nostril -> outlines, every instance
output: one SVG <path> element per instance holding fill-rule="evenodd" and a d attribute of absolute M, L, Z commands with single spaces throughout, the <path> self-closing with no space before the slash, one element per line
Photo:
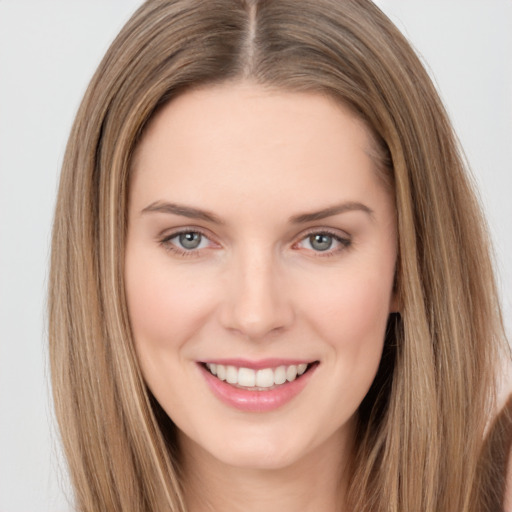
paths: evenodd
<path fill-rule="evenodd" d="M 232 280 L 225 290 L 219 311 L 221 324 L 232 332 L 240 334 L 249 339 L 259 340 L 270 334 L 275 335 L 281 333 L 293 323 L 294 315 L 293 309 L 286 292 L 286 288 L 276 274 L 270 262 L 253 261 L 243 261 L 236 265 Z M 262 260 L 263 256 L 258 256 L 253 253 L 245 258 Z"/>

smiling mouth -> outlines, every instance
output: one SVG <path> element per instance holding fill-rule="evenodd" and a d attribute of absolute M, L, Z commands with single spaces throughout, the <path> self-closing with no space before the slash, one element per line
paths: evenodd
<path fill-rule="evenodd" d="M 285 384 L 293 382 L 299 379 L 313 367 L 317 365 L 318 361 L 310 363 L 304 363 L 292 365 L 283 365 L 273 368 L 263 368 L 258 370 L 244 367 L 211 363 L 202 363 L 203 367 L 210 373 L 218 379 L 227 383 L 237 388 L 253 391 L 269 391 Z"/>

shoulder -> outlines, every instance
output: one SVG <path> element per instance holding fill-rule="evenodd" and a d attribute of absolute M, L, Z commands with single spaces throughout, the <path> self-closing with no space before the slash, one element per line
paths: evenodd
<path fill-rule="evenodd" d="M 481 490 L 481 510 L 512 512 L 512 371 L 508 370 L 502 374 L 501 390 L 496 405 L 496 412 L 490 420 L 486 433 L 480 456 L 477 488 Z"/>
<path fill-rule="evenodd" d="M 505 489 L 504 504 L 504 512 L 512 512 L 512 478 L 511 463 L 510 461 L 511 457 L 509 453 L 509 460 L 507 473 Z"/>
<path fill-rule="evenodd" d="M 497 421 L 502 434 L 502 450 L 505 461 L 505 470 L 504 507 L 504 512 L 512 512 L 512 368 L 508 368 L 504 376 L 504 383 L 502 389 L 502 393 L 499 402 L 500 410 L 498 414 Z"/>
<path fill-rule="evenodd" d="M 510 430 L 512 427 L 512 396 L 511 394 L 504 410 L 508 416 L 507 426 L 509 431 L 508 433 L 508 443 L 506 443 L 506 449 L 505 451 L 507 463 L 506 462 L 505 478 L 504 501 L 504 512 L 512 512 L 512 441 L 511 443 L 512 434 Z"/>

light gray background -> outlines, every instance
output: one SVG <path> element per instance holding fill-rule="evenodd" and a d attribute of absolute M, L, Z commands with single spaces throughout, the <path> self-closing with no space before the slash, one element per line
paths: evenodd
<path fill-rule="evenodd" d="M 58 174 L 68 133 L 75 113 L 88 81 L 109 43 L 141 0 L 0 0 L 0 512 L 59 512 L 72 510 L 66 498 L 67 483 L 54 430 L 48 389 L 44 306 L 50 231 Z M 497 261 L 508 332 L 512 332 L 512 199 L 512 0 L 381 0 L 377 2 L 409 38 L 427 63 L 450 113 L 477 180 L 496 246 Z"/>

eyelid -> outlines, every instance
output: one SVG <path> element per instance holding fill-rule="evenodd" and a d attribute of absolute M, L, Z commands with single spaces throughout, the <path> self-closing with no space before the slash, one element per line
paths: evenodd
<path fill-rule="evenodd" d="M 204 250 L 221 247 L 221 244 L 215 241 L 215 237 L 206 229 L 196 226 L 182 226 L 169 230 L 165 230 L 157 236 L 157 241 L 165 250 L 181 256 L 200 256 Z M 314 253 L 315 257 L 325 257 L 334 255 L 345 250 L 349 249 L 352 244 L 352 236 L 344 231 L 336 229 L 323 227 L 311 227 L 296 237 L 296 241 L 292 243 L 292 248 L 297 249 L 297 245 L 312 235 L 323 234 L 330 236 L 342 246 L 334 249 L 328 249 L 324 251 L 316 251 L 312 249 L 304 249 L 309 252 Z M 181 248 L 177 245 L 170 243 L 172 239 L 186 233 L 196 233 L 207 239 L 210 243 L 208 247 L 187 250 Z"/>
<path fill-rule="evenodd" d="M 197 256 L 201 255 L 203 251 L 212 248 L 212 246 L 221 246 L 214 239 L 214 237 L 206 230 L 197 226 L 181 226 L 170 231 L 165 230 L 158 235 L 157 238 L 158 243 L 166 250 L 177 255 L 189 257 L 192 256 Z M 187 234 L 188 233 L 196 233 L 207 239 L 210 243 L 210 246 L 203 248 L 186 250 L 170 242 L 173 239 L 183 234 Z"/>
<path fill-rule="evenodd" d="M 343 247 L 335 249 L 330 249 L 323 251 L 317 251 L 306 249 L 309 252 L 314 253 L 315 257 L 325 257 L 332 256 L 350 248 L 352 241 L 352 236 L 343 231 L 330 228 L 320 227 L 313 227 L 302 233 L 297 237 L 297 241 L 293 243 L 292 247 L 294 248 L 309 237 L 313 235 L 322 234 L 330 236 L 336 240 Z"/>

